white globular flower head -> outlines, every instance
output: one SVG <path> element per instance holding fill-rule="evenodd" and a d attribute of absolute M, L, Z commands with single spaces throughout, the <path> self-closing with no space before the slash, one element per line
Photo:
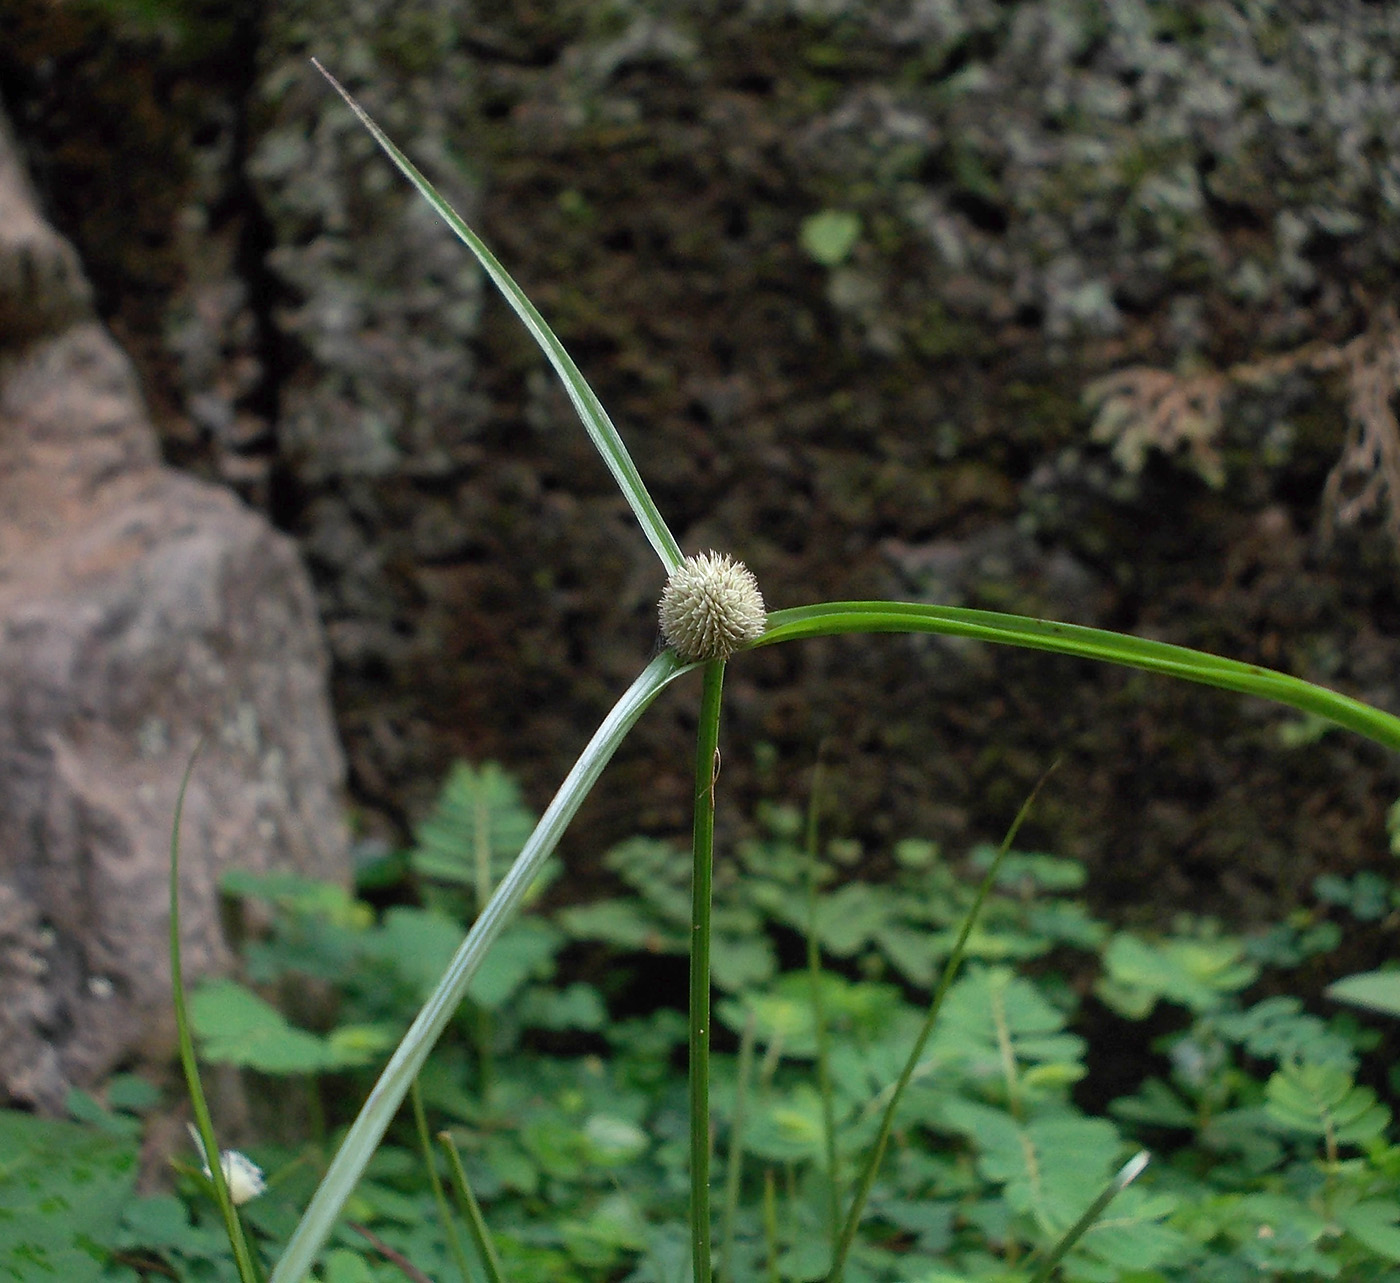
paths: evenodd
<path fill-rule="evenodd" d="M 659 604 L 661 634 L 666 642 L 685 661 L 723 659 L 762 635 L 766 627 L 766 608 L 755 577 L 742 562 L 712 551 L 687 558 L 671 572 Z"/>

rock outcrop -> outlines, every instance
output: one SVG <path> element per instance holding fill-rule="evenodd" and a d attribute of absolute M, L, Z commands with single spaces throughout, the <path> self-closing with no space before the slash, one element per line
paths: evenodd
<path fill-rule="evenodd" d="M 290 869 L 322 879 L 347 877 L 347 837 L 339 801 L 345 769 L 328 702 L 326 655 L 309 581 L 292 544 L 230 494 L 163 467 L 131 365 L 91 311 L 90 293 L 73 250 L 41 217 L 7 122 L 0 118 L 0 1097 L 54 1110 L 71 1086 L 92 1084 L 118 1066 L 166 1056 L 173 1045 L 167 952 L 168 851 L 176 788 L 196 743 L 203 745 L 187 796 L 182 835 L 182 932 L 187 979 L 222 967 L 230 957 L 220 929 L 218 878 L 229 867 Z"/>

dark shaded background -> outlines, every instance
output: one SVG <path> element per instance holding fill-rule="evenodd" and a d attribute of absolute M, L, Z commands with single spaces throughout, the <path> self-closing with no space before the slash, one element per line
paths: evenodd
<path fill-rule="evenodd" d="M 476 225 L 550 320 L 610 409 L 686 551 L 715 547 L 746 559 L 775 608 L 826 598 L 900 597 L 1010 610 L 1137 632 L 1281 668 L 1400 711 L 1393 480 L 1365 452 L 1384 440 L 1399 363 L 1393 302 L 1400 249 L 1400 13 L 1367 3 L 784 2 L 262 3 L 0 0 L 0 86 L 53 217 L 82 253 L 105 317 L 138 362 L 172 462 L 229 484 L 299 539 L 320 591 L 359 823 L 370 841 L 399 841 L 456 755 L 502 761 L 542 806 L 591 731 L 654 646 L 660 570 L 528 337 L 307 64 L 314 54 L 336 72 Z M 731 665 L 723 779 L 728 837 L 742 831 L 758 796 L 802 800 L 819 745 L 826 744 L 829 830 L 863 839 L 874 869 L 891 837 L 996 840 L 1043 769 L 1063 759 L 1021 842 L 1089 861 L 1097 903 L 1148 919 L 1185 909 L 1261 921 L 1305 901 L 1314 876 L 1387 864 L 1384 811 L 1397 794 L 1396 764 L 1377 748 L 1258 703 L 1083 663 L 924 637 L 776 647 Z M 572 870 L 631 832 L 686 832 L 693 690 L 658 704 L 622 751 L 568 841 Z M 825 210 L 857 215 L 861 232 L 842 261 L 823 265 L 802 244 L 803 221 Z M 1139 366 L 1169 375 L 1094 401 L 1094 381 Z"/>

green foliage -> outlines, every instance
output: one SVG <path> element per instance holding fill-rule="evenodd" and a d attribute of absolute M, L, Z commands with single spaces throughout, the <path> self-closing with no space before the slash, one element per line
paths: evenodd
<path fill-rule="evenodd" d="M 1400 971 L 1386 970 L 1363 973 L 1347 977 L 1334 983 L 1327 989 L 1328 997 L 1391 1016 L 1400 1016 Z"/>
<path fill-rule="evenodd" d="M 1243 941 L 1232 939 L 1203 939 L 1179 938 L 1163 941 L 1151 941 L 1122 932 L 1111 940 L 1103 956 L 1106 973 L 1097 988 L 1098 996 L 1111 1008 L 1130 1018 L 1141 1019 L 1150 1014 L 1159 1000 L 1165 999 L 1200 1013 L 1217 1009 L 1226 996 L 1245 989 L 1257 978 L 1258 968 L 1246 960 Z"/>
<path fill-rule="evenodd" d="M 1380 1137 L 1390 1122 L 1390 1111 L 1377 1103 L 1375 1093 L 1368 1088 L 1356 1086 L 1349 1072 L 1335 1065 L 1298 1063 L 1287 1064 L 1272 1075 L 1266 1085 L 1267 1113 L 1286 1127 L 1324 1140 L 1332 1157 L 1338 1146 L 1362 1144 Z"/>
<path fill-rule="evenodd" d="M 469 887 L 478 893 L 494 886 L 505 874 L 535 827 L 537 818 L 524 806 L 518 784 L 493 763 L 478 768 L 461 761 L 453 767 L 433 809 L 415 832 L 416 845 L 410 857 L 413 870 L 423 878 Z"/>
<path fill-rule="evenodd" d="M 1318 1015 L 1291 996 L 1249 997 L 1256 978 L 1286 976 L 1259 943 L 1186 918 L 1164 936 L 1110 930 L 1083 905 L 1081 867 L 1038 852 L 1011 852 L 1000 868 L 962 976 L 953 985 L 897 1113 L 893 1138 L 846 1273 L 851 1280 L 1026 1281 L 1139 1145 L 1152 1146 L 1156 1162 L 1085 1231 L 1056 1269 L 1070 1283 L 1168 1283 L 1265 1278 L 1400 1280 L 1400 1158 L 1387 1105 L 1360 1079 L 1371 1038 L 1351 1019 Z M 509 1279 L 675 1280 L 686 1257 L 685 1017 L 667 1007 L 637 1010 L 660 958 L 685 954 L 687 859 L 672 844 L 636 837 L 605 854 L 617 891 L 590 904 L 529 913 L 503 935 L 420 1079 L 432 1123 L 454 1136 Z M 736 1278 L 820 1279 L 830 1270 L 832 1179 L 844 1200 L 923 1017 L 929 989 L 992 853 L 981 847 L 955 862 L 927 841 L 895 843 L 878 882 L 852 877 L 866 853 L 839 839 L 808 855 L 797 811 L 765 807 L 758 832 L 718 867 L 714 907 L 718 1038 L 713 1066 L 716 1159 L 735 1163 L 738 1196 L 723 1245 Z M 245 981 L 208 983 L 193 996 L 193 1017 L 204 1057 L 314 1084 L 379 1062 L 460 942 L 471 896 L 442 895 L 439 870 L 473 865 L 482 831 L 498 869 L 519 795 L 498 769 L 457 769 L 402 867 L 418 871 L 423 903 L 375 909 L 344 891 L 289 876 L 229 875 L 224 891 L 268 905 L 263 934 L 244 948 Z M 149 1085 L 123 1077 L 99 1100 L 76 1093 L 70 1107 L 82 1125 L 0 1115 L 0 1259 L 12 1280 L 50 1279 L 44 1259 L 81 1278 L 140 1275 L 233 1283 L 233 1266 L 194 1154 L 180 1162 L 176 1193 L 135 1198 L 132 1188 L 141 1114 L 156 1102 Z M 319 1278 L 374 1283 L 402 1277 L 378 1244 L 435 1278 L 456 1277 L 421 1161 L 407 1127 L 380 1149 L 347 1206 L 347 1222 L 330 1240 Z M 252 1147 L 271 1187 L 243 1211 L 270 1261 L 314 1185 L 319 1138 Z M 1091 988 L 1117 1020 L 1099 1056 L 1132 1048 L 1147 1070 L 1135 1090 L 1094 1113 L 1077 1103 L 1096 1056 L 1080 1025 L 1080 996 Z M 1339 981 L 1338 996 L 1384 1011 L 1394 972 Z M 292 1021 L 273 999 L 311 981 L 326 995 Z M 822 966 L 814 977 L 795 948 L 811 931 Z M 1165 1016 L 1171 1033 L 1149 1048 L 1140 1022 Z M 1324 907 L 1347 913 L 1353 901 L 1323 894 Z M 1321 923 L 1317 918 L 1288 928 L 1297 940 Z"/>
<path fill-rule="evenodd" d="M 368 1025 L 342 1025 L 323 1037 L 293 1026 L 269 1003 L 242 985 L 222 979 L 205 985 L 194 994 L 190 1008 L 194 1027 L 204 1060 L 242 1066 L 272 1075 L 312 1075 L 368 1064 L 395 1044 L 397 1031 L 391 1027 Z"/>
<path fill-rule="evenodd" d="M 14 1112 L 0 1112 L 0 1279 L 22 1283 L 46 1279 L 83 1283 L 101 1278 L 124 1208 L 132 1197 L 137 1161 L 131 1137 L 88 1125 L 31 1117 Z"/>
<path fill-rule="evenodd" d="M 801 245 L 816 262 L 828 268 L 836 267 L 847 258 L 861 234 L 862 226 L 860 217 L 851 211 L 828 209 L 805 218 L 801 224 L 799 235 Z"/>

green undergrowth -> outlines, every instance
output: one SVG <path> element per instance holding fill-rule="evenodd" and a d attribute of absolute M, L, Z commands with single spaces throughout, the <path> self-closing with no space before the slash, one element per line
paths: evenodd
<path fill-rule="evenodd" d="M 1059 1278 L 1120 1283 L 1278 1279 L 1400 1280 L 1400 1154 L 1377 1050 L 1386 1020 L 1333 1004 L 1311 1011 L 1288 990 L 1325 969 L 1345 930 L 1395 912 L 1397 886 L 1375 874 L 1321 880 L 1317 906 L 1266 932 L 1243 936 L 1183 913 L 1160 935 L 1114 929 L 1085 906 L 1083 867 L 1051 855 L 1014 851 L 1005 858 L 896 1122 L 845 1277 L 923 1283 L 1022 1281 L 1139 1147 L 1155 1154 L 1147 1174 L 1120 1195 L 1061 1263 Z M 550 906 L 543 876 L 530 909 L 505 930 L 419 1080 L 430 1126 L 451 1133 L 492 1231 L 505 1279 L 679 1283 L 688 1276 L 686 1015 L 656 997 L 676 992 L 687 944 L 689 860 L 679 846 L 638 836 L 604 855 L 616 893 L 583 905 Z M 950 852 L 912 838 L 877 852 L 834 838 L 810 855 L 796 810 L 771 804 L 757 817 L 760 834 L 717 862 L 713 915 L 716 1036 L 712 1075 L 717 1258 L 722 1279 L 825 1279 L 832 1263 L 834 1207 L 846 1198 L 927 1009 L 929 991 L 995 851 Z M 268 1172 L 269 1190 L 241 1209 L 265 1265 L 275 1258 L 315 1185 L 332 1142 L 534 824 L 513 782 L 498 767 L 456 767 L 410 849 L 364 867 L 359 894 L 285 875 L 228 874 L 223 890 L 260 927 L 243 942 L 241 976 L 197 988 L 190 1005 L 203 1061 L 243 1067 L 267 1124 L 248 1154 Z M 126 1077 L 97 1099 L 74 1095 L 75 1123 L 0 1114 L 0 1279 L 234 1280 L 226 1238 L 193 1150 L 173 1172 L 174 1191 L 139 1197 L 133 1192 L 143 1117 L 163 1107 L 154 1090 Z M 356 1189 L 319 1270 L 326 1283 L 461 1278 L 406 1110 Z M 1344 979 L 1337 994 L 1373 1011 L 1395 1011 L 1399 972 Z"/>

